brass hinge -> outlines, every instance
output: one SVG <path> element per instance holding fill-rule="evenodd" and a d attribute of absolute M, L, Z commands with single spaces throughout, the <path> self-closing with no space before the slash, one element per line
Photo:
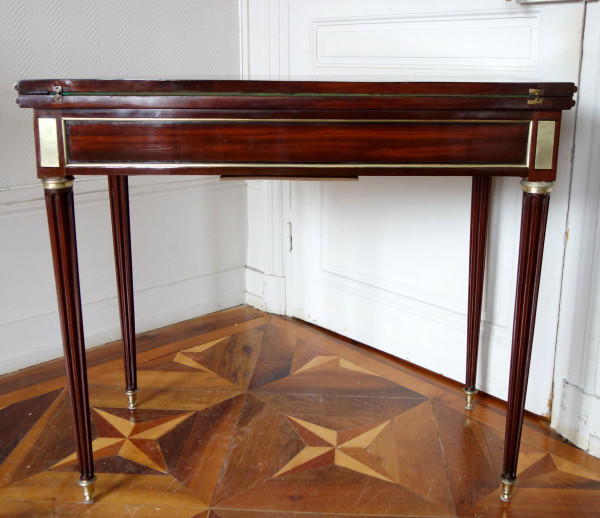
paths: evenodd
<path fill-rule="evenodd" d="M 54 96 L 54 101 L 57 102 L 62 102 L 62 86 L 58 85 L 53 85 L 52 90 L 53 88 Z"/>
<path fill-rule="evenodd" d="M 529 94 L 531 95 L 535 95 L 535 97 L 531 99 L 527 100 L 529 105 L 533 105 L 542 104 L 543 100 L 543 93 L 544 93 L 542 89 L 529 89 Z"/>

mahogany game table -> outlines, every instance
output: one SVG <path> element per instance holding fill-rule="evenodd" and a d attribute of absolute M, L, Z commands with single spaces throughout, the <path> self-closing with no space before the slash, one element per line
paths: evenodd
<path fill-rule="evenodd" d="M 466 410 L 473 409 L 481 312 L 491 177 L 500 176 L 520 177 L 523 193 L 521 228 L 501 494 L 501 500 L 510 501 L 516 473 L 532 345 L 549 199 L 556 172 L 561 113 L 573 107 L 573 83 L 443 83 L 145 80 L 82 80 L 24 80 L 17 83 L 19 106 L 33 109 L 38 175 L 44 187 L 80 475 L 86 503 L 94 501 L 94 472 L 72 188 L 75 175 L 107 175 L 109 188 L 125 370 L 126 393 L 132 410 L 137 404 L 136 354 L 128 189 L 129 175 L 220 175 L 227 178 L 278 179 L 355 179 L 360 176 L 472 176 L 472 192 L 467 329 Z"/>

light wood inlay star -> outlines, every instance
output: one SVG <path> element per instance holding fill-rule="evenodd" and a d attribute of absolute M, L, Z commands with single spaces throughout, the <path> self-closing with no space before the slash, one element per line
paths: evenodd
<path fill-rule="evenodd" d="M 114 456 L 118 456 L 167 475 L 168 471 L 164 458 L 157 440 L 171 430 L 191 416 L 195 412 L 189 412 L 182 414 L 169 416 L 141 422 L 137 422 L 114 415 L 106 411 L 94 408 L 93 410 L 96 417 L 102 419 L 109 425 L 108 429 L 93 441 L 92 446 L 94 458 L 99 459 Z M 54 465 L 51 469 L 60 467 L 77 460 L 75 452 Z"/>
<path fill-rule="evenodd" d="M 351 429 L 340 432 L 291 416 L 286 416 L 291 422 L 296 424 L 296 432 L 307 445 L 271 478 L 276 478 L 283 475 L 305 471 L 332 465 L 338 466 L 392 483 L 397 483 L 392 477 L 379 463 L 376 457 L 365 450 L 385 428 L 391 421 L 375 423 L 367 429 L 363 426 L 355 430 Z M 327 443 L 331 446 L 323 446 L 319 438 Z"/>

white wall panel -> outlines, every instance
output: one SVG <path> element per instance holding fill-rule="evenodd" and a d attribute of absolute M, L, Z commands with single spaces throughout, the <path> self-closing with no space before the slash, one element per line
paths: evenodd
<path fill-rule="evenodd" d="M 552 415 L 552 426 L 570 440 L 593 455 L 600 456 L 600 178 L 600 77 L 600 3 L 587 5 L 586 29 L 584 37 L 582 69 L 579 91 L 573 176 L 564 269 L 563 286 L 555 368 L 554 401 Z"/>
<path fill-rule="evenodd" d="M 239 9 L 237 0 L 149 0 L 82 2 L 75 0 L 7 0 L 1 3 L 0 28 L 0 349 L 0 372 L 6 372 L 60 356 L 62 352 L 43 191 L 36 177 L 31 110 L 20 109 L 14 102 L 17 95 L 12 86 L 17 79 L 53 77 L 132 78 L 238 78 L 240 69 L 239 36 Z M 220 182 L 216 177 L 190 178 L 131 179 L 132 242 L 137 331 L 148 330 L 244 302 L 247 222 L 245 182 Z M 108 199 L 105 179 L 80 179 L 74 184 L 85 334 L 88 346 L 104 343 L 120 337 Z"/>
<path fill-rule="evenodd" d="M 476 12 L 440 14 L 430 13 L 420 15 L 338 18 L 314 19 L 313 24 L 313 38 L 315 45 L 315 65 L 325 67 L 359 67 L 376 65 L 396 68 L 414 67 L 426 69 L 431 67 L 451 69 L 476 68 L 478 74 L 512 68 L 534 71 L 538 64 L 538 48 L 541 19 L 541 10 L 535 10 L 530 13 L 516 12 Z"/>
<path fill-rule="evenodd" d="M 130 193 L 131 203 L 132 246 L 137 331 L 141 332 L 243 303 L 245 298 L 246 189 L 243 182 L 221 182 L 212 176 L 201 179 L 170 181 L 155 178 L 151 183 L 132 180 Z M 10 201 L 14 191 L 4 191 L 0 196 L 0 239 L 3 244 L 0 260 L 0 345 L 0 372 L 8 372 L 62 355 L 60 331 L 44 201 L 39 199 Z M 106 179 L 75 182 L 75 201 L 84 325 L 87 346 L 99 345 L 119 338 L 120 334 L 108 199 L 105 191 Z"/>
<path fill-rule="evenodd" d="M 12 86 L 18 79 L 63 77 L 96 78 L 204 78 L 208 77 L 239 78 L 239 23 L 238 4 L 236 0 L 176 0 L 172 1 L 146 0 L 83 2 L 76 0 L 4 0 L 1 5 L 0 28 L 0 159 L 0 189 L 36 183 L 30 110 L 21 110 L 14 102 L 16 94 Z"/>
<path fill-rule="evenodd" d="M 440 178 L 361 179 L 359 183 L 311 185 L 292 182 L 289 208 L 278 198 L 282 211 L 272 213 L 282 225 L 292 221 L 294 247 L 291 255 L 282 250 L 285 280 L 286 312 L 331 329 L 458 380 L 464 379 L 470 183 L 467 179 L 449 182 Z M 350 0 L 343 2 L 316 0 L 265 0 L 247 3 L 246 66 L 248 76 L 299 79 L 429 81 L 577 81 L 584 5 L 567 3 L 526 5 L 500 0 L 412 1 L 404 0 Z M 486 274 L 478 387 L 501 398 L 506 398 L 512 327 L 520 214 L 521 189 L 514 179 L 496 179 L 493 184 L 489 250 Z M 551 200 L 538 317 L 527 408 L 541 414 L 549 412 L 568 197 L 574 110 L 564 115 L 558 168 L 560 172 Z"/>

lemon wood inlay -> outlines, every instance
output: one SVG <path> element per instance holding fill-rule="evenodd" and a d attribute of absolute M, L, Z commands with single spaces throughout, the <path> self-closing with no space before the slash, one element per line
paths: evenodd
<path fill-rule="evenodd" d="M 159 472 L 167 474 L 168 470 L 159 445 L 156 441 L 161 437 L 191 416 L 195 412 L 189 412 L 177 415 L 172 415 L 152 420 L 137 422 L 129 420 L 99 409 L 93 409 L 97 417 L 107 422 L 111 427 L 103 433 L 120 433 L 122 437 L 110 437 L 100 436 L 91 443 L 95 459 L 118 456 Z M 56 468 L 75 462 L 77 457 L 75 452 L 51 467 Z"/>
<path fill-rule="evenodd" d="M 291 416 L 287 416 L 289 420 L 299 425 L 316 436 L 328 442 L 331 446 L 318 446 L 310 444 L 310 435 L 305 437 L 306 446 L 273 475 L 273 478 L 295 472 L 314 469 L 332 465 L 342 467 L 364 475 L 377 478 L 388 482 L 395 483 L 387 472 L 380 464 L 377 458 L 366 451 L 367 448 L 390 422 L 376 423 L 369 429 L 363 432 L 364 426 L 354 432 L 350 430 L 343 430 L 343 436 L 354 437 L 340 445 L 340 433 L 336 430 L 331 429 Z M 333 455 L 325 455 L 333 451 Z"/>

